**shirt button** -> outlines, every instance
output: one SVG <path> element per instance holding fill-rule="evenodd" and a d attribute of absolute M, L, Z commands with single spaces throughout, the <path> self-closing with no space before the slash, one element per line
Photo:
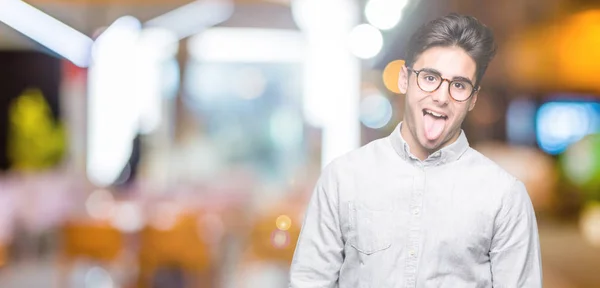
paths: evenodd
<path fill-rule="evenodd" d="M 416 256 L 416 252 L 415 251 L 411 249 L 410 251 L 409 249 L 409 255 L 414 258 Z"/>
<path fill-rule="evenodd" d="M 418 216 L 420 212 L 420 210 L 418 209 L 414 209 L 413 211 L 413 215 Z"/>

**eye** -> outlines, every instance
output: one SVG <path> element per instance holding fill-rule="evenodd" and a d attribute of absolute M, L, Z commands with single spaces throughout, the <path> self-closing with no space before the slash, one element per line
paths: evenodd
<path fill-rule="evenodd" d="M 463 83 L 465 82 L 456 81 L 458 82 L 453 82 L 453 87 L 460 90 L 465 90 L 467 88 L 467 84 Z"/>
<path fill-rule="evenodd" d="M 422 77 L 425 81 L 429 82 L 434 83 L 439 81 L 439 76 L 438 76 L 434 74 L 428 73 L 424 73 Z"/>

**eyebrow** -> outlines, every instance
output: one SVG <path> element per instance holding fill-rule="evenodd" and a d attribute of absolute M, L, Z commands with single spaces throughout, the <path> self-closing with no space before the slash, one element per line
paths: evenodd
<path fill-rule="evenodd" d="M 460 76 L 456 76 L 451 79 L 453 81 L 463 81 L 467 82 L 473 86 L 474 86 L 473 82 L 468 78 L 466 77 Z M 422 68 L 421 71 L 430 72 L 428 73 L 436 74 L 441 77 L 442 73 L 439 71 L 435 69 L 431 68 Z"/>

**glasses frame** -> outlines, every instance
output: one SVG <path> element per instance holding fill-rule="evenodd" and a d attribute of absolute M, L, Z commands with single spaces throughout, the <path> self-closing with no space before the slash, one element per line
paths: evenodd
<path fill-rule="evenodd" d="M 423 70 L 416 70 L 411 67 L 406 67 L 409 72 L 415 73 L 417 86 L 423 91 L 428 93 L 432 93 L 438 90 L 441 86 L 444 81 L 448 82 L 448 92 L 450 96 L 454 101 L 459 102 L 465 102 L 469 100 L 479 89 L 477 88 L 472 84 L 470 85 L 474 88 L 473 89 L 470 94 L 466 99 L 462 100 L 458 100 L 454 97 L 452 96 L 451 87 L 454 82 L 458 82 L 458 80 L 452 80 L 444 78 L 440 75 L 437 75 L 442 79 L 440 82 L 438 86 L 434 89 L 430 91 L 423 89 L 419 83 L 419 74 L 425 70 L 421 69 Z"/>

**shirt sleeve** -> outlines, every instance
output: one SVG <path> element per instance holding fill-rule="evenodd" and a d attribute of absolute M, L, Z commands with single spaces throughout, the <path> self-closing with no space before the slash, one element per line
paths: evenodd
<path fill-rule="evenodd" d="M 290 269 L 290 288 L 331 287 L 337 287 L 339 273 L 344 257 L 343 251 L 344 247 L 340 225 L 337 187 L 330 168 L 326 168 L 320 178 L 313 192 L 306 211 L 302 227 Z"/>
<path fill-rule="evenodd" d="M 522 288 L 537 287 L 542 287 L 542 276 L 541 257 L 537 222 L 532 203 L 525 187 L 522 182 L 516 180 L 508 193 L 504 195 L 501 208 L 496 218 L 490 253 L 493 287 L 518 287 Z"/>

